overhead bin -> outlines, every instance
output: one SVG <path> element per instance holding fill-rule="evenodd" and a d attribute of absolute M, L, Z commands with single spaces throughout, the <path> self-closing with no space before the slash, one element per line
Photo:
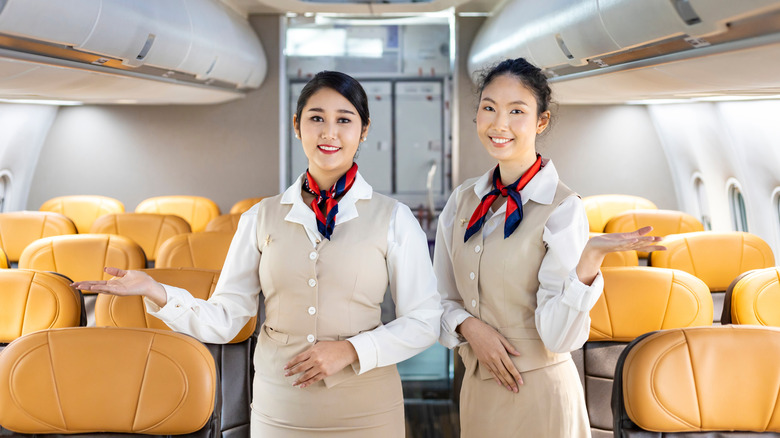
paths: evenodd
<path fill-rule="evenodd" d="M 94 73 L 94 66 L 104 67 L 109 73 L 141 75 L 146 79 L 158 79 L 183 85 L 191 81 L 194 85 L 242 91 L 259 87 L 266 75 L 267 63 L 260 41 L 246 19 L 216 0 L 0 0 L 0 34 L 11 38 L 4 40 L 4 49 L 34 55 L 37 60 L 48 59 L 52 65 L 62 65 L 61 60 L 76 61 L 67 65 L 68 68 L 78 68 L 78 63 L 87 64 Z M 2 87 L 14 87 L 13 83 L 2 83 Z"/>

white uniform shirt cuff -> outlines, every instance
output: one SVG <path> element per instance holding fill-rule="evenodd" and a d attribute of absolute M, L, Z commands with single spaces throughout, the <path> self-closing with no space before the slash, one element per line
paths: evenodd
<path fill-rule="evenodd" d="M 603 278 L 601 272 L 599 271 L 590 286 L 586 285 L 580 281 L 577 275 L 576 267 L 570 271 L 567 281 L 568 284 L 564 287 L 563 303 L 580 312 L 589 312 L 598 300 L 603 290 Z"/>
<path fill-rule="evenodd" d="M 362 374 L 377 367 L 378 361 L 378 351 L 370 332 L 364 332 L 350 338 L 347 340 L 352 344 L 356 351 L 358 356 L 358 361 L 351 365 L 357 374 Z"/>
<path fill-rule="evenodd" d="M 183 315 L 187 311 L 186 298 L 191 296 L 186 290 L 176 287 L 163 284 L 162 285 L 166 292 L 167 300 L 165 306 L 160 307 L 148 299 L 144 298 L 146 306 L 147 312 L 151 315 L 163 321 L 172 321 Z"/>
<path fill-rule="evenodd" d="M 463 309 L 456 309 L 448 313 L 442 320 L 443 329 L 440 334 L 439 341 L 443 346 L 451 349 L 460 345 L 466 343 L 464 338 L 456 332 L 457 327 L 468 318 L 472 316 L 470 313 Z"/>

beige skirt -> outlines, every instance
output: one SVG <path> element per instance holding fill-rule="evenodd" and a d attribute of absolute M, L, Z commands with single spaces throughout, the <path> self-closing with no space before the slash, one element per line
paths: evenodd
<path fill-rule="evenodd" d="M 288 382 L 256 373 L 254 385 L 255 392 L 252 407 L 251 438 L 288 438 L 323 437 L 356 438 L 360 437 L 395 438 L 404 437 L 405 431 L 403 396 L 400 378 L 395 366 L 379 367 L 362 375 L 356 375 L 328 389 L 322 381 L 303 389 L 293 386 Z"/>
<path fill-rule="evenodd" d="M 560 363 L 521 373 L 524 383 L 519 388 L 519 393 L 512 393 L 492 380 L 481 379 L 476 369 L 466 370 L 460 396 L 460 410 L 461 438 L 480 438 L 484 437 L 499 438 L 537 437 L 546 438 L 583 438 L 591 436 L 584 395 L 578 373 L 572 359 Z"/>

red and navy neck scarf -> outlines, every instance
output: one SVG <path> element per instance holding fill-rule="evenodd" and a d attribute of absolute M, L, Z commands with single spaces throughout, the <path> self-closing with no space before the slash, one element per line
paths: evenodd
<path fill-rule="evenodd" d="M 541 168 L 542 164 L 541 156 L 537 154 L 537 158 L 533 165 L 516 181 L 508 186 L 504 186 L 500 178 L 500 170 L 498 166 L 494 169 L 493 178 L 492 190 L 484 196 L 474 212 L 469 222 L 465 233 L 464 242 L 468 241 L 470 237 L 478 232 L 483 225 L 490 207 L 496 199 L 500 196 L 508 197 L 507 201 L 504 232 L 504 238 L 508 238 L 519 225 L 523 217 L 522 201 L 520 192 L 533 177 L 538 173 Z"/>
<path fill-rule="evenodd" d="M 352 166 L 329 190 L 320 190 L 315 180 L 307 170 L 303 185 L 304 190 L 316 197 L 311 203 L 311 207 L 315 213 L 319 232 L 326 238 L 330 240 L 335 224 L 335 219 L 338 212 L 338 203 L 337 199 L 347 192 L 353 186 L 357 172 L 358 165 L 354 162 Z"/>

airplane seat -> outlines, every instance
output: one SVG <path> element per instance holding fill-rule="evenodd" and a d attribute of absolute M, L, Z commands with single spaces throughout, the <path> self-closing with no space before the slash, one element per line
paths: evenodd
<path fill-rule="evenodd" d="M 77 228 L 71 219 L 59 213 L 38 211 L 19 211 L 17 212 L 0 213 L 0 245 L 7 254 L 10 267 L 16 267 L 22 252 L 27 245 L 36 240 L 41 238 L 58 235 L 77 234 Z"/>
<path fill-rule="evenodd" d="M 71 219 L 74 223 L 79 233 L 88 233 L 93 222 L 99 217 L 106 214 L 115 213 L 121 213 L 125 211 L 124 204 L 120 201 L 116 199 L 108 197 L 95 195 L 72 195 L 52 198 L 43 203 L 39 209 L 41 211 L 48 211 L 62 214 Z"/>
<path fill-rule="evenodd" d="M 7 255 L 3 249 L 1 245 L 0 248 L 0 269 L 8 269 L 10 268 L 10 264 L 9 259 Z"/>
<path fill-rule="evenodd" d="M 604 292 L 590 312 L 591 326 L 589 338 L 582 348 L 572 353 L 583 383 L 592 435 L 596 438 L 612 437 L 613 420 L 610 404 L 615 366 L 621 353 L 628 343 L 645 333 L 657 330 L 680 327 L 711 325 L 712 315 L 712 303 L 709 291 L 704 282 L 689 274 L 678 270 L 642 267 L 603 268 Z"/>
<path fill-rule="evenodd" d="M 205 227 L 204 231 L 209 232 L 226 232 L 235 234 L 242 213 L 230 213 L 221 215 L 211 220 Z"/>
<path fill-rule="evenodd" d="M 754 436 L 780 437 L 780 418 L 776 411 L 780 373 L 780 328 L 730 325 L 724 326 L 679 328 L 651 333 L 639 338 L 627 346 L 618 361 L 612 400 L 615 436 L 630 438 L 670 438 L 674 437 L 731 438 Z"/>
<path fill-rule="evenodd" d="M 162 268 L 187 267 L 217 270 L 221 270 L 233 237 L 233 233 L 219 232 L 205 232 L 182 234 L 169 238 L 160 247 L 155 267 Z"/>
<path fill-rule="evenodd" d="M 216 203 L 208 198 L 197 196 L 161 196 L 146 199 L 140 202 L 134 211 L 138 213 L 172 214 L 184 218 L 190 225 L 193 232 L 198 232 L 203 231 L 208 222 L 214 218 L 220 215 L 220 210 Z"/>
<path fill-rule="evenodd" d="M 253 206 L 266 197 L 251 197 L 253 198 L 248 198 L 241 200 L 237 202 L 232 206 L 230 210 L 230 214 L 243 213 L 249 210 Z"/>
<path fill-rule="evenodd" d="M 657 209 L 656 205 L 651 201 L 641 197 L 628 195 L 610 194 L 582 197 L 591 232 L 604 232 L 605 226 L 611 218 L 618 214 L 629 210 L 646 209 Z"/>
<path fill-rule="evenodd" d="M 90 233 L 97 234 L 113 234 L 127 237 L 139 244 L 142 248 L 147 257 L 147 265 L 153 265 L 158 253 L 159 248 L 163 242 L 169 238 L 179 234 L 186 234 L 192 232 L 189 223 L 180 216 L 148 213 L 121 213 L 106 215 L 97 219 L 91 228 Z"/>
<path fill-rule="evenodd" d="M 668 235 L 702 231 L 704 231 L 704 227 L 702 223 L 692 215 L 683 212 L 671 210 L 629 210 L 613 217 L 607 223 L 605 227 L 605 232 L 610 233 L 618 233 L 634 231 L 645 226 L 652 226 L 653 230 L 647 235 L 664 237 Z M 647 252 L 639 252 L 638 256 L 642 258 L 650 257 Z"/>
<path fill-rule="evenodd" d="M 704 231 L 665 236 L 663 244 L 668 250 L 652 252 L 650 258 L 650 266 L 679 269 L 692 274 L 701 279 L 708 285 L 713 296 L 715 322 L 719 324 L 724 304 L 725 292 L 734 278 L 747 271 L 775 266 L 775 260 L 770 246 L 758 236 L 744 232 L 723 232 Z"/>
<path fill-rule="evenodd" d="M 125 269 L 143 269 L 146 265 L 146 258 L 143 250 L 137 243 L 123 236 L 98 234 L 76 234 L 74 235 L 53 236 L 33 241 L 22 253 L 19 263 L 19 268 L 56 272 L 66 276 L 73 281 L 96 280 L 107 280 L 112 277 L 103 271 L 104 267 L 109 266 Z M 88 326 L 94 326 L 94 309 L 96 297 L 94 293 L 86 291 L 84 295 Z"/>
<path fill-rule="evenodd" d="M 734 280 L 726 291 L 721 321 L 722 324 L 745 324 L 780 327 L 780 268 L 776 267 L 747 271 Z"/>
<path fill-rule="evenodd" d="M 36 331 L 53 328 L 74 327 L 86 325 L 86 317 L 83 304 L 83 297 L 79 291 L 71 287 L 69 279 L 55 273 L 23 269 L 0 270 L 0 352 L 7 344 L 20 337 Z"/>
<path fill-rule="evenodd" d="M 241 437 L 249 437 L 252 367 L 253 350 L 256 343 L 255 327 L 257 323 L 257 317 L 253 317 L 229 344 L 205 344 L 213 356 L 220 370 L 219 378 L 222 386 L 222 398 L 221 431 L 224 438 Z M 166 330 L 172 330 L 160 320 L 148 314 L 142 298 L 138 296 L 123 297 L 101 294 L 97 300 L 95 313 L 98 326 L 121 327 L 136 327 Z M 186 289 L 195 297 L 206 300 L 212 295 L 219 277 L 219 271 L 190 268 L 157 268 L 143 270 L 157 281 Z"/>
<path fill-rule="evenodd" d="M 22 337 L 11 343 L 0 357 L 0 436 L 23 437 L 51 436 L 64 438 L 76 436 L 109 437 L 127 437 L 132 434 L 155 437 L 218 438 L 221 407 L 219 382 L 215 363 L 205 346 L 193 338 L 182 334 L 157 330 L 101 327 L 80 327 L 39 331 Z"/>
<path fill-rule="evenodd" d="M 631 250 L 629 251 L 611 252 L 606 255 L 602 263 L 601 267 L 616 267 L 639 266 L 639 259 L 637 251 Z M 605 233 L 600 233 L 590 232 L 588 236 L 591 238 Z"/>

